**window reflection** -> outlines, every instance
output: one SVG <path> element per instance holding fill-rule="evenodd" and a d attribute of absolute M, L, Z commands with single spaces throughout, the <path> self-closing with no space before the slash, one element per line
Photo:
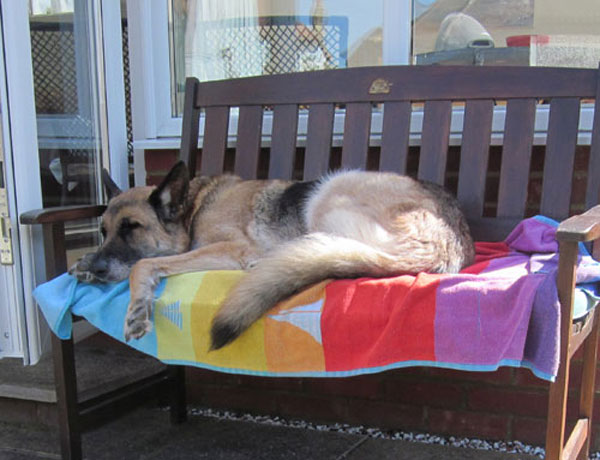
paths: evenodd
<path fill-rule="evenodd" d="M 173 90 L 173 115 L 181 115 L 184 80 L 188 76 L 197 76 L 201 81 L 269 74 L 297 72 L 355 66 L 382 65 L 382 32 L 384 0 L 365 2 L 350 2 L 342 0 L 170 0 L 170 37 Z"/>
<path fill-rule="evenodd" d="M 581 0 L 575 4 L 557 0 L 414 0 L 413 41 L 413 62 L 417 64 L 521 65 L 575 67 L 597 67 L 600 56 L 600 3 L 595 0 Z"/>

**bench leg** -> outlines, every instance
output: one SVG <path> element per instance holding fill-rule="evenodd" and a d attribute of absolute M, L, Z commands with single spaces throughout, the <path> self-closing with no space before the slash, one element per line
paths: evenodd
<path fill-rule="evenodd" d="M 585 342 L 584 347 L 584 355 L 582 379 L 580 389 L 579 414 L 579 419 L 584 418 L 588 420 L 587 438 L 578 458 L 581 459 L 588 459 L 592 434 L 592 419 L 594 406 L 595 384 L 597 353 L 599 333 L 599 316 L 597 311 L 594 318 L 594 323 L 593 328 Z"/>
<path fill-rule="evenodd" d="M 62 340 L 52 334 L 52 346 L 58 417 L 61 451 L 63 460 L 79 460 L 82 458 L 81 435 L 78 418 L 79 414 L 78 410 L 77 387 L 76 380 L 74 352 L 72 339 Z"/>
<path fill-rule="evenodd" d="M 187 419 L 187 407 L 185 381 L 185 369 L 183 366 L 169 365 L 169 381 L 170 415 L 171 424 L 177 424 L 185 422 Z"/>
<path fill-rule="evenodd" d="M 594 406 L 595 382 L 598 343 L 600 335 L 600 315 L 595 314 L 593 327 L 583 344 L 584 356 L 582 378 L 580 386 L 580 396 L 577 423 L 566 445 L 566 416 L 570 360 L 568 354 L 562 362 L 555 382 L 551 384 L 550 391 L 548 413 L 548 422 L 546 438 L 546 460 L 552 460 L 575 459 L 586 460 L 589 455 L 592 433 L 592 419 Z"/>
<path fill-rule="evenodd" d="M 546 445 L 545 447 L 547 460 L 562 460 L 563 456 L 563 449 L 565 438 L 566 414 L 566 407 L 568 388 L 570 359 L 565 363 L 561 363 L 558 374 L 555 381 L 550 385 L 546 439 Z"/>
<path fill-rule="evenodd" d="M 576 242 L 560 242 L 559 247 L 559 268 L 557 276 L 557 289 L 561 307 L 560 312 L 560 349 L 558 374 L 555 381 L 550 385 L 546 437 L 546 460 L 563 460 L 564 456 L 566 417 L 570 364 L 571 360 L 570 347 L 572 332 L 573 300 L 573 294 L 575 287 L 575 270 L 578 253 L 578 247 Z"/>

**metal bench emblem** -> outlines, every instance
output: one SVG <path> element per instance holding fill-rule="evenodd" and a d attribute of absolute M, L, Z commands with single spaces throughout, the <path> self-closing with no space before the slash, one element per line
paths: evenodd
<path fill-rule="evenodd" d="M 369 94 L 386 94 L 390 93 L 391 89 L 392 83 L 382 78 L 377 78 L 379 79 L 374 80 L 371 85 L 369 89 Z"/>

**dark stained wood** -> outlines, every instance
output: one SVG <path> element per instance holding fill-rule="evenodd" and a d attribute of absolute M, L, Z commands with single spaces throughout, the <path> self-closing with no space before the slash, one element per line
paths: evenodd
<path fill-rule="evenodd" d="M 497 213 L 498 217 L 522 217 L 525 213 L 531 156 L 533 141 L 536 104 L 535 99 L 514 99 L 507 101 L 506 116 L 499 187 Z"/>
<path fill-rule="evenodd" d="M 467 217 L 480 217 L 483 211 L 486 177 L 494 104 L 493 100 L 476 100 L 466 102 L 464 124 L 462 138 L 458 188 L 457 196 Z"/>
<path fill-rule="evenodd" d="M 200 112 L 195 103 L 198 94 L 199 82 L 196 78 L 191 77 L 186 79 L 184 105 L 182 127 L 182 132 L 180 148 L 180 159 L 185 162 L 188 166 L 189 173 L 191 178 L 195 176 L 196 168 L 196 159 L 199 125 L 198 127 Z"/>
<path fill-rule="evenodd" d="M 592 427 L 594 408 L 595 385 L 596 379 L 596 367 L 598 352 L 597 352 L 600 333 L 600 329 L 598 324 L 600 316 L 597 311 L 594 311 L 592 329 L 584 346 L 584 362 L 580 389 L 579 412 L 579 417 L 588 420 L 588 424 L 584 446 L 582 446 L 583 458 L 587 458 L 589 454 L 590 446 L 592 435 Z"/>
<path fill-rule="evenodd" d="M 383 171 L 392 171 L 403 175 L 406 171 L 407 159 L 409 143 L 412 106 L 411 102 L 386 102 L 384 106 L 382 135 L 380 155 L 379 169 Z"/>
<path fill-rule="evenodd" d="M 365 169 L 366 167 L 371 123 L 371 105 L 368 103 L 349 103 L 346 107 L 342 153 L 342 167 L 346 169 Z"/>
<path fill-rule="evenodd" d="M 185 367 L 176 365 L 169 365 L 168 368 L 169 379 L 170 411 L 170 420 L 172 424 L 179 424 L 185 422 L 187 419 L 187 413 L 185 375 Z"/>
<path fill-rule="evenodd" d="M 563 460 L 577 460 L 578 456 L 586 441 L 586 434 L 590 431 L 591 427 L 588 420 L 584 418 L 577 421 L 565 445 L 563 452 Z M 588 458 L 587 455 L 583 458 Z"/>
<path fill-rule="evenodd" d="M 64 222 L 52 222 L 42 224 L 42 230 L 44 245 L 46 275 L 47 279 L 52 279 L 61 274 L 67 271 L 67 263 L 65 239 L 65 226 Z"/>
<path fill-rule="evenodd" d="M 576 96 L 591 98 L 596 94 L 596 73 L 595 69 L 543 68 L 536 67 L 468 66 L 384 66 L 380 67 L 366 67 L 243 78 L 227 81 L 204 82 L 205 90 L 198 94 L 197 105 L 204 107 L 215 105 L 253 105 L 257 104 L 272 105 L 289 103 L 307 105 L 318 103 L 341 102 L 383 102 L 389 100 L 400 100 L 408 101 L 489 99 L 571 97 Z M 370 90 L 375 80 L 385 83 L 389 91 L 372 94 Z"/>
<path fill-rule="evenodd" d="M 315 104 L 310 106 L 308 117 L 307 136 L 304 165 L 304 172 L 303 176 L 304 180 L 311 180 L 316 179 L 328 171 L 329 165 L 330 152 L 332 143 L 332 136 L 334 116 L 335 112 L 333 104 Z"/>
<path fill-rule="evenodd" d="M 557 277 L 557 287 L 559 299 L 561 304 L 560 365 L 556 379 L 550 386 L 546 439 L 546 459 L 561 459 L 565 441 L 566 411 L 570 365 L 570 357 L 569 350 L 573 312 L 573 296 L 575 285 L 575 270 L 578 254 L 578 242 L 560 242 L 559 247 L 559 269 Z"/>
<path fill-rule="evenodd" d="M 239 110 L 239 115 L 235 163 L 234 172 L 244 179 L 255 179 L 257 174 L 259 153 L 262 134 L 262 124 L 263 108 L 259 105 L 254 106 L 242 106 Z"/>
<path fill-rule="evenodd" d="M 445 177 L 449 138 L 452 107 L 451 101 L 427 101 L 425 104 L 418 174 L 418 179 L 434 182 L 443 186 Z"/>
<path fill-rule="evenodd" d="M 298 120 L 298 106 L 294 104 L 276 105 L 273 110 L 273 124 L 271 140 L 269 171 L 269 177 L 275 179 L 291 179 L 292 175 L 296 150 L 296 144 Z"/>
<path fill-rule="evenodd" d="M 20 214 L 20 223 L 29 225 L 36 224 L 63 222 L 96 217 L 100 217 L 106 208 L 106 205 L 77 205 L 73 206 L 67 206 L 33 210 Z"/>
<path fill-rule="evenodd" d="M 570 217 L 559 224 L 556 234 L 556 240 L 561 241 L 588 242 L 600 238 L 600 205 L 597 205 L 584 213 Z M 600 248 L 595 243 L 594 248 L 596 251 Z"/>
<path fill-rule="evenodd" d="M 540 214 L 560 219 L 569 214 L 573 168 L 579 118 L 580 103 L 578 98 L 556 98 L 551 101 L 549 122 L 544 167 L 542 195 L 541 199 Z"/>
<path fill-rule="evenodd" d="M 79 402 L 79 412 L 80 428 L 83 432 L 95 429 L 118 416 L 147 403 L 149 400 L 156 399 L 160 396 L 168 394 L 169 389 L 169 377 L 168 370 L 164 369 L 156 373 L 120 387 L 112 391 L 108 391 L 96 397 L 83 401 Z"/>
<path fill-rule="evenodd" d="M 68 460 L 78 460 L 82 458 L 81 428 L 79 417 L 77 395 L 77 383 L 75 369 L 75 359 L 72 338 L 64 340 L 59 339 L 56 335 L 52 334 L 52 343 L 53 365 L 56 391 L 58 424 L 62 458 Z"/>
<path fill-rule="evenodd" d="M 58 424 L 62 457 L 69 459 L 78 459 L 82 457 L 81 438 L 81 429 L 79 422 L 74 352 L 72 339 L 60 340 L 56 335 L 52 334 L 52 342 L 53 364 L 57 401 Z M 42 229 L 45 252 L 46 273 L 47 279 L 52 279 L 66 271 L 67 267 L 65 240 L 65 227 L 63 222 L 44 223 Z"/>
<path fill-rule="evenodd" d="M 229 107 L 221 106 L 210 107 L 205 110 L 205 119 L 204 134 L 202 150 L 201 175 L 213 176 L 223 173 L 225 151 L 227 146 L 229 117 Z"/>

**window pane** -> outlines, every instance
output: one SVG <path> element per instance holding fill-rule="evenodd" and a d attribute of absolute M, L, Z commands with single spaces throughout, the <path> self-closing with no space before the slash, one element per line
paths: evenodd
<path fill-rule="evenodd" d="M 540 66 L 597 67 L 600 56 L 600 3 L 596 0 L 582 0 L 575 3 L 559 0 L 413 0 L 413 62 L 420 64 L 531 65 Z"/>
<path fill-rule="evenodd" d="M 173 116 L 181 115 L 184 80 L 188 76 L 196 76 L 202 81 L 243 77 L 255 75 L 296 72 L 353 66 L 382 65 L 382 46 L 383 0 L 353 2 L 339 0 L 170 0 L 170 37 L 173 90 Z"/>
<path fill-rule="evenodd" d="M 29 18 L 39 154 L 43 207 L 68 205 L 95 204 L 101 200 L 98 183 L 102 148 L 99 113 L 100 102 L 96 62 L 97 45 L 94 34 L 95 11 L 88 2 L 68 0 L 53 1 L 45 0 L 31 0 Z M 67 246 L 68 250 L 96 245 L 98 238 L 96 221 L 79 221 L 67 225 Z"/>

